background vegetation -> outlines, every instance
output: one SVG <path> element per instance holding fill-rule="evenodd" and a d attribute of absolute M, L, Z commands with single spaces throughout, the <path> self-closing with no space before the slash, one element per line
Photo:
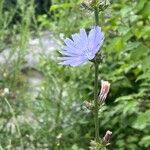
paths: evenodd
<path fill-rule="evenodd" d="M 94 80 L 93 73 L 93 66 L 89 63 L 76 68 L 66 67 L 57 64 L 57 58 L 58 54 L 57 49 L 49 55 L 43 53 L 40 57 L 39 63 L 33 68 L 23 68 L 30 38 L 34 36 L 38 37 L 40 33 L 46 30 L 51 31 L 57 40 L 61 42 L 64 37 L 69 36 L 83 27 L 88 30 L 93 25 L 93 13 L 80 7 L 80 2 L 75 0 L 57 0 L 53 1 L 45 0 L 31 1 L 19 0 L 0 0 L 0 51 L 1 53 L 8 49 L 9 54 L 4 63 L 0 63 L 0 150 L 18 150 L 22 149 L 31 150 L 87 150 L 90 142 L 94 137 L 94 132 L 93 115 L 83 104 L 84 100 L 92 100 L 93 96 L 93 84 Z M 150 1 L 146 0 L 112 0 L 110 6 L 104 12 L 100 14 L 100 24 L 105 34 L 105 42 L 102 49 L 104 57 L 104 63 L 99 66 L 99 74 L 101 79 L 105 79 L 111 82 L 111 90 L 105 106 L 99 111 L 100 125 L 100 135 L 103 136 L 108 129 L 113 132 L 111 143 L 107 148 L 111 150 L 150 150 L 150 60 L 149 38 L 150 32 Z M 24 74 L 26 72 L 35 70 L 43 76 L 42 82 L 38 86 L 39 90 L 38 95 L 35 96 L 30 92 L 32 88 Z"/>

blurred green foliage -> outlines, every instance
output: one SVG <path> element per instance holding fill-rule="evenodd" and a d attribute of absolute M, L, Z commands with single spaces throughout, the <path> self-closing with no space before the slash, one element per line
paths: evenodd
<path fill-rule="evenodd" d="M 53 149 L 56 150 L 84 150 L 88 149 L 89 143 L 94 137 L 94 126 L 93 115 L 91 111 L 85 108 L 83 104 L 84 100 L 92 101 L 93 97 L 93 88 L 94 78 L 93 71 L 94 69 L 91 63 L 86 64 L 76 68 L 66 67 L 57 64 L 56 58 L 59 54 L 57 52 L 52 55 L 54 57 L 42 55 L 40 61 L 36 69 L 42 73 L 44 78 L 40 88 L 39 94 L 34 100 L 28 91 L 28 86 L 25 80 L 21 74 L 21 65 L 23 62 L 26 50 L 27 42 L 30 36 L 31 27 L 38 28 L 38 30 L 50 30 L 59 35 L 69 36 L 83 27 L 88 30 L 94 23 L 93 13 L 80 7 L 79 2 L 74 0 L 55 1 L 54 0 L 47 13 L 38 15 L 34 14 L 35 4 L 31 3 L 26 4 L 25 1 L 18 1 L 17 6 L 22 10 L 20 14 L 22 22 L 13 24 L 12 19 L 16 7 L 8 10 L 3 9 L 3 1 L 0 1 L 0 40 L 0 51 L 7 47 L 11 47 L 13 52 L 17 50 L 18 44 L 21 49 L 19 57 L 14 61 L 8 60 L 5 66 L 1 65 L 0 84 L 0 149 L 21 149 L 21 142 L 23 142 L 24 149 L 39 150 Z M 113 136 L 108 147 L 111 150 L 146 150 L 150 149 L 150 61 L 150 44 L 149 40 L 150 34 L 150 2 L 147 0 L 126 0 L 122 1 L 116 0 L 112 0 L 110 7 L 100 14 L 100 25 L 105 34 L 105 42 L 102 49 L 104 58 L 103 62 L 99 67 L 99 75 L 101 79 L 109 80 L 111 84 L 111 90 L 105 106 L 99 111 L 100 125 L 100 135 L 103 136 L 107 130 L 113 131 Z M 6 100 L 9 102 L 14 112 L 13 114 Z M 6 92 L 6 88 L 9 88 L 9 93 Z M 20 135 L 16 126 L 19 126 Z M 37 26 L 35 27 L 34 21 L 37 22 Z M 8 35 L 13 35 L 12 38 Z M 8 24 L 12 25 L 10 28 Z"/>

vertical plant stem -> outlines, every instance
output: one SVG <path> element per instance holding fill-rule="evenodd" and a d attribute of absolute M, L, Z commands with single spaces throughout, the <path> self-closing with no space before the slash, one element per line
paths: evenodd
<path fill-rule="evenodd" d="M 95 109 L 95 138 L 96 142 L 99 142 L 100 138 L 99 137 L 99 125 L 98 110 L 98 62 L 97 64 L 96 59 L 94 63 L 95 69 L 95 81 L 94 85 L 95 83 L 94 87 L 95 85 L 94 90 L 94 95 Z M 97 7 L 95 7 L 94 16 L 95 14 L 95 21 L 96 25 L 99 25 L 99 12 Z"/>
<path fill-rule="evenodd" d="M 95 21 L 96 25 L 99 25 L 99 11 L 97 7 L 95 7 L 94 13 L 95 17 Z"/>
<path fill-rule="evenodd" d="M 20 138 L 20 142 L 21 150 L 25 149 L 23 147 L 23 142 L 21 133 L 19 125 L 15 116 L 15 113 L 12 107 L 9 102 L 5 97 L 4 99 L 8 106 L 12 115 L 15 120 L 16 127 L 18 132 L 18 134 Z"/>
<path fill-rule="evenodd" d="M 94 88 L 94 95 L 95 109 L 95 138 L 98 143 L 99 141 L 99 126 L 98 111 L 98 66 L 97 62 L 94 63 L 95 67 L 95 81 L 94 85 L 95 83 Z"/>

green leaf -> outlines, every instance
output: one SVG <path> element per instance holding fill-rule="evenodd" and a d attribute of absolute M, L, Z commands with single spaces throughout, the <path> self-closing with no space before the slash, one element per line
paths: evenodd
<path fill-rule="evenodd" d="M 138 11 L 142 10 L 144 6 L 147 1 L 148 0 L 139 0 L 138 4 L 137 2 L 136 10 Z"/>
<path fill-rule="evenodd" d="M 124 115 L 128 113 L 129 114 L 131 114 L 136 111 L 135 107 L 139 104 L 138 103 L 135 99 L 135 101 L 128 101 L 125 106 L 123 110 L 123 113 Z"/>
<path fill-rule="evenodd" d="M 50 7 L 50 11 L 55 11 L 59 9 L 64 9 L 68 8 L 66 9 L 73 7 L 75 5 L 72 3 L 65 3 L 61 4 L 55 4 Z"/>
<path fill-rule="evenodd" d="M 150 80 L 150 70 L 145 72 L 141 75 L 139 76 L 138 77 L 136 81 L 142 80 L 145 79 L 143 80 L 147 79 Z"/>
<path fill-rule="evenodd" d="M 81 148 L 80 148 L 75 144 L 74 144 L 71 149 L 72 150 L 85 150 Z"/>
<path fill-rule="evenodd" d="M 150 13 L 150 1 L 147 3 L 146 4 L 142 12 L 142 14 L 144 17 L 148 17 Z"/>
<path fill-rule="evenodd" d="M 131 60 L 134 61 L 139 61 L 145 54 L 146 56 L 147 51 L 148 53 L 148 49 L 145 45 L 141 44 L 140 44 L 137 48 L 133 49 L 131 53 Z M 134 45 L 135 47 L 138 45 Z"/>
<path fill-rule="evenodd" d="M 118 28 L 118 32 L 122 35 L 123 35 L 127 34 L 130 30 L 131 29 L 127 26 L 119 26 Z"/>
<path fill-rule="evenodd" d="M 136 48 L 140 45 L 140 42 L 130 42 L 126 44 L 125 50 L 132 50 Z"/>
<path fill-rule="evenodd" d="M 150 110 L 148 110 L 143 113 L 139 114 L 133 125 L 133 127 L 137 129 L 142 130 L 150 125 L 150 116 L 149 118 L 150 114 Z"/>
<path fill-rule="evenodd" d="M 139 144 L 142 146 L 147 147 L 149 147 L 150 145 L 150 135 L 146 135 L 148 136 L 144 136 L 141 140 Z"/>
<path fill-rule="evenodd" d="M 148 37 L 149 39 L 150 35 L 150 26 L 144 26 L 142 30 L 142 36 L 143 36 L 147 38 Z"/>
<path fill-rule="evenodd" d="M 106 49 L 109 51 L 113 52 L 114 50 L 114 52 L 117 51 L 117 52 L 122 50 L 124 47 L 124 43 L 123 38 L 119 37 L 112 39 L 111 42 Z"/>
<path fill-rule="evenodd" d="M 145 58 L 142 62 L 142 68 L 145 72 L 147 69 L 150 69 L 150 55 L 146 57 Z"/>
<path fill-rule="evenodd" d="M 121 9 L 120 13 L 122 17 L 125 17 L 130 11 L 131 13 L 132 7 L 128 6 L 124 6 L 123 9 Z"/>

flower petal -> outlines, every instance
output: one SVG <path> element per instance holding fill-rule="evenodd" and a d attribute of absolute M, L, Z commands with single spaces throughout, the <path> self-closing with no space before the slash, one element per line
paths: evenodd
<path fill-rule="evenodd" d="M 79 34 L 75 33 L 77 34 L 73 34 L 72 37 L 73 40 L 76 44 L 79 43 L 81 39 Z"/>
<path fill-rule="evenodd" d="M 69 51 L 61 51 L 58 53 L 60 53 L 65 56 L 74 56 L 78 57 L 79 55 Z"/>
<path fill-rule="evenodd" d="M 77 48 L 78 48 L 83 52 L 86 48 L 87 50 L 88 40 L 88 39 L 85 29 L 80 29 L 80 33 L 78 35 L 77 33 L 72 35 L 72 38 Z"/>
<path fill-rule="evenodd" d="M 102 44 L 104 39 L 104 35 L 101 31 L 101 28 L 98 26 L 94 27 L 89 33 L 88 38 L 88 47 L 89 51 L 93 51 L 91 52 L 96 53 L 97 52 L 97 48 L 99 45 L 99 48 Z"/>
<path fill-rule="evenodd" d="M 88 59 L 83 57 L 79 56 L 81 57 L 75 57 L 61 58 L 64 59 L 64 61 L 59 63 L 59 64 L 68 65 L 74 66 L 74 67 L 86 62 L 87 60 Z M 65 60 L 65 59 L 66 59 L 67 60 Z"/>
<path fill-rule="evenodd" d="M 67 52 L 73 53 L 74 54 L 81 55 L 82 54 L 81 51 L 78 51 L 80 50 L 74 47 L 72 47 L 64 46 L 62 49 Z"/>

